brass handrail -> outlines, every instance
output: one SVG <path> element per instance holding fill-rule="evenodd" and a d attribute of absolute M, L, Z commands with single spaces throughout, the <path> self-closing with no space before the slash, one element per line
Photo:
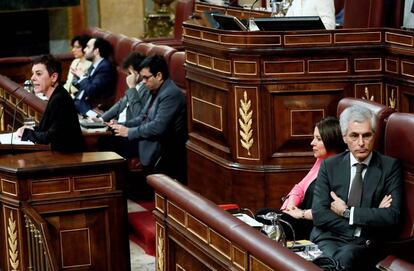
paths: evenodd
<path fill-rule="evenodd" d="M 59 269 L 57 259 L 52 244 L 47 222 L 29 205 L 24 202 L 22 210 L 24 214 L 27 237 L 28 265 L 28 270 L 35 270 L 58 271 Z"/>

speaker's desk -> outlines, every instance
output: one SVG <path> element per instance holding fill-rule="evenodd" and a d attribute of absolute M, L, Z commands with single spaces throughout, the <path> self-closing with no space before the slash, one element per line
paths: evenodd
<path fill-rule="evenodd" d="M 117 154 L 110 152 L 90 152 L 70 154 L 66 154 L 49 151 L 43 151 L 12 155 L 6 155 L 0 156 L 0 241 L 0 270 L 30 270 L 31 263 L 28 256 L 36 252 L 30 244 L 30 233 L 26 231 L 28 217 L 36 223 L 36 217 L 46 225 L 45 233 L 50 237 L 51 252 L 56 261 L 59 270 L 65 269 L 76 270 L 130 270 L 128 237 L 126 223 L 127 219 L 126 200 L 122 195 L 123 181 L 122 173 L 125 165 L 125 160 Z M 36 214 L 30 218 L 30 212 Z"/>

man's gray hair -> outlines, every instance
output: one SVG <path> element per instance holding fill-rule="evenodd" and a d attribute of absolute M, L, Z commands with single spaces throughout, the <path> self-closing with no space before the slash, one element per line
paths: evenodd
<path fill-rule="evenodd" d="M 358 105 L 354 105 L 352 106 L 347 108 L 341 113 L 340 118 L 340 123 L 341 131 L 343 135 L 346 135 L 348 127 L 350 121 L 353 122 L 361 123 L 367 120 L 370 120 L 371 124 L 372 132 L 373 132 L 375 133 L 376 129 L 376 118 L 373 112 L 367 108 Z"/>

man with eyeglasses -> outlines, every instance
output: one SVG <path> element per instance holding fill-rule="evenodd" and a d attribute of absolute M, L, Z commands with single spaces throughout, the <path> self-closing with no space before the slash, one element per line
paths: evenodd
<path fill-rule="evenodd" d="M 375 263 L 382 259 L 379 247 L 384 241 L 395 237 L 401 218 L 402 194 L 403 186 L 400 163 L 395 159 L 381 154 L 373 150 L 376 125 L 376 117 L 370 110 L 360 106 L 351 106 L 343 111 L 340 117 L 340 125 L 344 140 L 350 150 L 326 160 L 322 163 L 316 182 L 312 209 L 314 226 L 311 236 L 311 240 L 316 243 L 326 256 L 334 258 L 347 270 L 375 270 Z"/>
<path fill-rule="evenodd" d="M 138 143 L 135 147 L 140 159 L 141 164 L 151 171 L 155 168 L 156 171 L 165 173 L 185 183 L 185 143 L 187 139 L 186 114 L 186 101 L 185 97 L 181 91 L 169 77 L 169 73 L 167 64 L 162 56 L 157 55 L 147 57 L 141 62 L 140 69 L 140 74 L 142 81 L 150 92 L 150 97 L 138 117 L 126 121 L 124 125 L 118 124 L 114 124 L 110 125 L 116 136 L 127 137 L 131 143 L 135 141 Z"/>

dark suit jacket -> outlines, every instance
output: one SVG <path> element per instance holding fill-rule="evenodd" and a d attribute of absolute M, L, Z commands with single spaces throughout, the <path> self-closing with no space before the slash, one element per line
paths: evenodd
<path fill-rule="evenodd" d="M 178 145 L 185 144 L 187 135 L 186 122 L 186 101 L 184 96 L 181 91 L 172 80 L 168 79 L 162 84 L 151 106 L 151 96 L 140 115 L 138 117 L 126 122 L 125 125 L 129 127 L 128 138 L 130 140 L 139 139 L 139 154 L 141 163 L 145 166 L 154 165 L 161 154 L 169 145 Z"/>
<path fill-rule="evenodd" d="M 124 96 L 107 111 L 100 117 L 106 122 L 107 122 L 114 118 L 118 119 L 119 115 L 125 108 L 128 104 L 126 115 L 126 119 L 129 120 L 139 116 L 147 101 L 150 96 L 148 89 L 146 88 L 144 84 L 141 84 L 138 90 L 135 88 L 131 88 L 126 91 Z"/>
<path fill-rule="evenodd" d="M 74 106 L 73 100 L 70 95 L 60 84 L 52 94 L 49 100 L 38 127 L 35 127 L 34 130 L 25 129 L 21 140 L 29 140 L 35 143 L 42 144 L 51 144 L 51 149 L 56 151 L 69 152 L 79 152 L 84 150 L 85 145 L 84 140 L 79 123 L 78 115 Z"/>
<path fill-rule="evenodd" d="M 114 94 L 115 87 L 116 81 L 116 72 L 114 67 L 109 60 L 103 59 L 98 65 L 95 69 L 93 73 L 89 76 L 80 81 L 74 83 L 74 86 L 79 89 L 77 96 L 83 91 L 85 92 L 80 100 L 75 98 L 75 106 L 79 113 L 83 114 L 97 106 L 102 105 L 106 106 L 105 110 L 109 107 L 112 102 L 112 98 Z"/>
<path fill-rule="evenodd" d="M 364 177 L 363 191 L 361 207 L 354 209 L 354 226 L 349 226 L 349 220 L 335 214 L 330 208 L 331 199 L 330 191 L 334 191 L 340 198 L 347 202 L 350 183 L 350 152 L 346 152 L 325 160 L 322 164 L 316 181 L 312 209 L 314 225 L 315 226 L 311 234 L 311 240 L 315 242 L 327 238 L 337 237 L 345 239 L 352 238 L 355 229 L 355 225 L 362 228 L 361 237 L 373 240 L 384 240 L 393 237 L 401 218 L 402 194 L 403 185 L 400 164 L 396 159 L 386 156 L 374 151 L 373 155 Z M 378 208 L 381 201 L 385 195 L 392 195 L 392 203 L 390 208 Z"/>

